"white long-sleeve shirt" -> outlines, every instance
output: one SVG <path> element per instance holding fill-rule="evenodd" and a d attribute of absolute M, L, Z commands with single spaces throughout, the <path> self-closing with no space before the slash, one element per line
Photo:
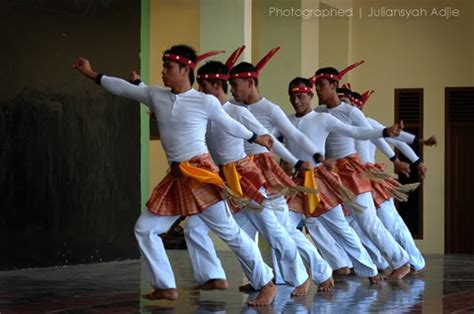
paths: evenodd
<path fill-rule="evenodd" d="M 254 135 L 241 124 L 232 118 L 225 112 L 217 99 L 213 96 L 204 94 L 193 89 L 179 94 L 174 94 L 170 90 L 159 87 L 139 87 L 129 83 L 124 80 L 103 75 L 100 82 L 105 89 L 113 94 L 129 98 L 144 103 L 155 113 L 163 147 L 167 156 L 168 162 L 180 162 L 188 160 L 197 155 L 208 153 L 205 137 L 208 121 L 212 121 L 219 127 L 236 137 L 244 139 L 249 139 Z"/>
<path fill-rule="evenodd" d="M 343 122 L 354 126 L 358 126 L 370 128 L 371 126 L 362 112 L 357 108 L 346 103 L 342 102 L 339 105 L 333 108 L 329 108 L 325 105 L 320 105 L 315 108 L 315 111 L 320 112 L 327 112 Z M 338 159 L 348 156 L 357 152 L 354 139 L 342 134 L 331 132 L 327 138 L 326 145 L 326 154 L 327 158 Z M 393 158 L 395 154 L 388 144 L 383 139 L 377 138 L 379 139 L 370 139 L 388 158 Z M 362 162 L 369 162 L 370 158 L 368 150 L 364 149 L 358 154 Z"/>
<path fill-rule="evenodd" d="M 370 139 L 379 138 L 383 136 L 383 128 L 377 127 L 378 128 L 355 127 L 349 124 L 343 123 L 336 118 L 327 113 L 315 112 L 313 111 L 301 117 L 296 117 L 295 114 L 288 116 L 291 123 L 310 139 L 316 148 L 324 155 L 326 139 L 330 133 L 338 133 L 352 138 L 365 140 Z M 297 157 L 304 160 L 313 159 L 302 151 L 291 141 L 287 141 L 287 145 L 290 151 Z M 313 160 L 313 165 L 317 164 Z"/>
<path fill-rule="evenodd" d="M 236 161 L 246 156 L 244 141 L 220 130 L 212 121 L 209 125 L 208 132 L 206 136 L 210 152 L 217 164 L 224 165 Z M 252 132 L 258 135 L 271 134 L 252 114 L 248 109 L 242 106 L 226 102 L 223 106 L 223 108 L 231 117 L 239 122 Z M 274 138 L 273 150 L 276 154 L 289 163 L 294 166 L 298 160 L 279 142 Z M 264 147 L 259 145 L 262 152 L 268 152 L 268 150 Z"/>
<path fill-rule="evenodd" d="M 263 97 L 260 100 L 253 104 L 249 105 L 244 105 L 273 136 L 277 136 L 277 134 L 282 134 L 284 137 L 298 145 L 300 150 L 304 151 L 307 155 L 312 156 L 308 159 L 304 160 L 305 161 L 312 160 L 315 153 L 321 153 L 316 149 L 311 141 L 302 133 L 292 125 L 287 116 L 280 107 Z M 245 145 L 247 154 L 252 155 L 258 154 L 262 152 L 261 148 L 254 144 L 247 143 Z M 285 158 L 281 157 L 286 161 Z"/>
<path fill-rule="evenodd" d="M 402 153 L 405 156 L 413 163 L 417 161 L 419 157 L 414 151 L 406 142 L 413 143 L 414 139 L 415 139 L 415 135 L 404 131 L 402 131 L 399 137 L 391 138 L 384 138 L 388 143 L 393 145 L 399 149 Z M 369 155 L 371 159 L 371 162 L 375 162 L 375 155 L 376 147 L 372 143 L 368 142 Z M 373 119 L 367 116 L 367 119 L 371 125 L 375 128 L 385 127 L 384 125 Z"/>
<path fill-rule="evenodd" d="M 241 159 L 247 156 L 245 152 L 244 141 L 243 139 L 235 137 L 228 133 L 223 131 L 217 124 L 211 121 L 209 124 L 206 136 L 207 143 L 212 156 L 215 162 L 220 165 L 224 165 Z M 248 110 L 240 106 L 226 102 L 222 107 L 227 114 L 232 118 L 241 123 L 248 129 L 258 135 L 269 134 L 269 133 L 253 116 Z"/>

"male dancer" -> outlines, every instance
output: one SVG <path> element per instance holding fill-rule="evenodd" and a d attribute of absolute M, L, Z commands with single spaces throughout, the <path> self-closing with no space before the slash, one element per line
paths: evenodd
<path fill-rule="evenodd" d="M 281 108 L 260 95 L 258 88 L 258 82 L 259 74 L 263 67 L 280 48 L 276 48 L 271 51 L 254 66 L 246 62 L 241 62 L 230 70 L 230 78 L 231 92 L 235 100 L 247 108 L 268 131 L 274 136 L 278 130 L 287 138 L 299 144 L 301 149 L 313 158 L 319 161 L 323 157 L 313 146 L 312 142 L 292 125 Z M 327 288 L 333 288 L 332 270 L 326 261 L 322 259 L 314 246 L 301 231 L 291 226 L 288 219 L 288 207 L 284 196 L 272 198 L 271 202 L 273 206 L 284 210 L 275 212 L 278 218 L 287 228 L 291 236 L 296 242 L 299 252 L 311 270 L 312 278 L 318 285 L 323 286 L 328 283 Z M 246 144 L 246 154 L 252 156 L 256 164 L 262 171 L 271 188 L 278 191 L 284 188 L 294 189 L 296 185 L 291 179 L 279 166 L 275 161 L 272 154 L 255 146 Z M 273 254 L 273 265 L 278 265 L 277 258 Z M 309 281 L 305 284 L 309 288 Z M 287 272 L 283 268 L 282 273 Z"/>
<path fill-rule="evenodd" d="M 271 304 L 277 290 L 271 280 L 273 276 L 270 269 L 263 261 L 257 246 L 238 226 L 233 217 L 229 217 L 227 208 L 221 193 L 224 184 L 218 175 L 218 169 L 211 161 L 205 142 L 205 134 L 208 121 L 214 121 L 227 131 L 235 136 L 271 146 L 271 139 L 258 137 L 226 114 L 216 98 L 195 91 L 191 86 L 194 80 L 194 70 L 196 63 L 207 56 L 196 56 L 195 50 L 183 44 L 164 51 L 162 77 L 164 83 L 170 90 L 159 87 L 150 87 L 140 88 L 123 80 L 103 75 L 94 71 L 87 59 L 80 58 L 72 65 L 85 76 L 97 82 L 109 92 L 144 103 L 155 113 L 160 132 L 161 140 L 171 167 L 169 173 L 154 190 L 147 204 L 147 209 L 140 216 L 135 227 L 135 232 L 144 261 L 145 270 L 154 289 L 146 298 L 175 300 L 178 296 L 174 276 L 161 239 L 158 235 L 167 231 L 172 224 L 181 216 L 198 215 L 223 241 L 227 243 L 245 265 L 244 270 L 249 280 L 261 290 L 254 300 L 249 301 L 250 305 L 258 306 Z"/>
<path fill-rule="evenodd" d="M 250 158 L 245 154 L 244 141 L 221 130 L 215 123 L 211 122 L 208 126 L 207 141 L 212 156 L 221 169 L 221 175 L 236 194 L 254 202 L 250 206 L 260 205 L 261 209 L 256 210 L 248 207 L 240 208 L 234 205 L 234 216 L 240 226 L 251 234 L 257 229 L 277 253 L 279 264 L 288 271 L 282 275 L 286 284 L 296 287 L 290 295 L 296 296 L 306 294 L 307 290 L 304 284 L 308 277 L 295 243 L 284 226 L 281 225 L 271 207 L 271 203 L 266 200 L 266 190 L 267 184 L 260 170 Z M 268 134 L 267 130 L 256 120 L 248 110 L 243 107 L 229 103 L 226 99 L 228 72 L 243 51 L 244 46 L 235 51 L 229 58 L 225 64 L 217 61 L 211 61 L 199 68 L 197 79 L 199 86 L 199 90 L 217 97 L 225 110 L 230 116 L 258 135 Z M 225 279 L 225 273 L 215 253 L 215 249 L 211 240 L 208 235 L 208 228 L 199 217 L 195 216 L 188 219 L 188 224 L 184 232 L 197 281 L 204 284 L 200 288 L 208 289 L 222 283 Z M 211 268 L 216 277 L 212 278 L 205 275 L 208 270 L 205 268 Z"/>
<path fill-rule="evenodd" d="M 318 247 L 327 247 L 326 242 L 327 238 L 321 238 L 316 227 L 319 221 L 337 239 L 351 259 L 357 275 L 368 277 L 372 283 L 377 283 L 381 280 L 376 267 L 354 231 L 345 220 L 341 204 L 344 200 L 350 203 L 351 199 L 337 174 L 327 170 L 325 166 L 321 165 L 315 167 L 313 172 L 301 173 L 295 182 L 308 184 L 313 183 L 319 192 L 316 196 L 309 194 L 305 196 L 300 193 L 289 200 L 290 216 L 299 217 L 293 220 L 297 221 L 306 216 L 305 222 L 309 232 Z M 329 114 L 314 112 L 311 105 L 313 94 L 311 81 L 303 78 L 295 78 L 290 82 L 288 91 L 291 103 L 296 113 L 289 116 L 290 121 L 304 134 L 309 138 L 320 151 L 324 152 L 326 139 L 330 132 L 342 134 L 357 139 L 369 139 L 392 135 L 398 135 L 401 129 L 400 125 L 396 124 L 390 128 L 360 128 L 345 124 Z M 294 155 L 302 159 L 308 158 L 291 141 L 287 141 L 287 146 Z M 327 255 L 332 255 L 331 250 L 326 250 Z"/>
<path fill-rule="evenodd" d="M 394 269 L 388 278 L 395 279 L 400 279 L 410 273 L 409 256 L 386 229 L 377 216 L 371 193 L 372 189 L 370 179 L 365 171 L 364 164 L 360 161 L 355 149 L 355 144 L 353 139 L 337 133 L 330 133 L 326 142 L 326 157 L 336 160 L 336 166 L 344 186 L 348 187 L 356 195 L 355 202 L 367 208 L 362 211 L 357 211 L 349 206 L 353 217 L 391 264 Z M 318 110 L 328 112 L 343 122 L 353 125 L 371 127 L 360 110 L 342 102 L 337 95 L 338 83 L 345 74 L 361 63 L 356 63 L 340 72 L 331 67 L 322 68 L 318 70 L 313 78 L 321 105 L 317 107 Z M 387 155 L 396 163 L 400 163 L 393 152 L 387 144 L 379 139 L 372 140 Z M 404 169 L 407 170 L 408 164 Z"/>
<path fill-rule="evenodd" d="M 373 192 L 373 196 L 377 210 L 377 214 L 379 218 L 395 239 L 407 252 L 410 258 L 410 265 L 414 272 L 419 273 L 425 271 L 425 261 L 421 253 L 417 247 L 408 228 L 396 209 L 393 198 L 390 192 L 383 183 L 373 183 L 374 188 Z M 419 175 L 423 178 L 426 173 L 426 168 L 419 157 L 416 154 L 411 147 L 404 142 L 394 139 L 386 139 L 387 142 L 394 145 L 412 162 L 413 166 L 417 168 Z M 345 99 L 346 102 L 355 106 L 362 110 L 373 91 L 365 91 L 362 95 L 351 90 L 349 85 L 345 85 L 344 88 L 338 90 L 340 98 Z M 366 162 L 370 165 L 375 165 L 375 146 L 371 143 L 364 141 L 358 141 L 355 146 L 360 155 L 367 155 L 370 159 Z M 414 135 L 404 132 L 405 137 L 412 138 L 409 142 L 421 143 L 425 145 L 432 145 L 436 144 L 436 138 L 433 136 L 426 140 L 416 138 Z M 367 118 L 370 124 L 375 128 L 384 127 L 381 123 L 371 118 Z"/>

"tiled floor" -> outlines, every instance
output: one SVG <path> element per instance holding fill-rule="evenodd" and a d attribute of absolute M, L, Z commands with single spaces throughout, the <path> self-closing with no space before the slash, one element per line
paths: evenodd
<path fill-rule="evenodd" d="M 140 298 L 140 294 L 150 290 L 140 271 L 139 261 L 130 261 L 52 268 L 30 269 L 5 272 L 0 272 L 0 313 L 37 313 L 41 312 L 56 313 L 348 313 L 382 312 L 387 313 L 443 313 L 474 313 L 474 256 L 458 255 L 427 255 L 428 271 L 421 277 L 408 277 L 401 281 L 395 282 L 386 281 L 380 286 L 369 285 L 368 280 L 353 277 L 337 278 L 335 291 L 328 293 L 317 293 L 314 285 L 307 297 L 290 298 L 291 287 L 279 286 L 277 296 L 272 306 L 252 309 L 246 306 L 247 295 L 238 292 L 237 287 L 245 281 L 236 258 L 229 252 L 219 252 L 227 272 L 230 288 L 226 291 L 204 292 L 192 290 L 193 278 L 186 251 L 168 251 L 176 274 L 180 296 L 178 301 L 160 301 L 150 302 Z"/>

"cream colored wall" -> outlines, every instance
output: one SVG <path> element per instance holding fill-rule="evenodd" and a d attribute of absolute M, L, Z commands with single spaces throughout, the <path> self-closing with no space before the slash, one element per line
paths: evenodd
<path fill-rule="evenodd" d="M 361 8 L 366 13 L 371 7 L 402 8 L 425 8 L 458 7 L 461 13 L 460 17 L 447 20 L 426 17 L 420 18 L 394 18 L 382 17 L 377 19 L 366 17 L 352 19 L 351 54 L 351 61 L 363 59 L 368 62 L 352 73 L 351 84 L 358 90 L 374 89 L 376 92 L 372 97 L 365 110 L 366 114 L 386 124 L 392 123 L 394 119 L 394 88 L 424 88 L 424 136 L 435 134 L 440 142 L 436 148 L 424 148 L 424 160 L 429 172 L 424 182 L 423 198 L 424 202 L 424 238 L 416 241 L 423 253 L 444 253 L 444 197 L 445 193 L 444 160 L 445 139 L 444 128 L 444 88 L 451 86 L 470 86 L 474 84 L 472 59 L 474 55 L 473 42 L 473 2 L 468 0 L 454 1 L 446 1 L 434 0 L 429 2 L 420 0 L 400 1 L 376 0 L 354 0 L 353 5 L 356 12 Z M 378 158 L 386 163 L 386 159 Z"/>
<path fill-rule="evenodd" d="M 211 0 L 201 0 L 200 13 L 200 46 L 202 51 L 215 50 L 226 50 L 226 52 L 211 58 L 214 60 L 219 60 L 224 62 L 234 50 L 242 45 L 246 46 L 244 53 L 237 62 L 246 61 L 250 61 L 252 48 L 251 35 L 251 15 L 252 9 L 250 0 L 234 1 L 236 0 L 223 0 L 219 1 Z M 214 245 L 217 250 L 231 250 L 228 246 L 213 233 L 208 233 L 214 242 Z M 228 98 L 232 97 L 229 91 Z"/>
<path fill-rule="evenodd" d="M 320 19 L 319 24 L 319 63 L 320 67 L 332 66 L 338 69 L 341 69 L 347 66 L 349 61 L 349 29 L 350 19 L 346 17 L 332 17 L 328 18 Z M 321 3 L 320 8 L 323 9 L 329 9 L 333 7 L 325 3 Z"/>
<path fill-rule="evenodd" d="M 312 18 L 301 20 L 301 62 L 300 75 L 304 77 L 311 77 L 314 73 L 315 69 L 319 68 L 320 54 L 319 44 L 320 38 L 320 24 L 318 19 Z M 320 4 L 320 0 L 301 0 L 301 8 L 304 10 L 318 8 Z"/>
<path fill-rule="evenodd" d="M 254 15 L 253 20 L 258 19 L 256 32 L 251 34 L 258 40 L 254 40 L 253 64 L 255 64 L 271 49 L 277 46 L 281 48 L 267 64 L 259 76 L 259 89 L 262 95 L 280 106 L 289 113 L 291 112 L 291 106 L 289 103 L 287 91 L 289 81 L 296 76 L 301 76 L 301 71 L 302 55 L 301 50 L 302 46 L 301 41 L 302 32 L 301 21 L 300 17 L 279 17 L 270 15 L 268 10 L 272 7 L 277 7 L 282 9 L 291 8 L 301 8 L 301 0 L 260 0 L 256 2 L 258 5 L 253 12 Z"/>
<path fill-rule="evenodd" d="M 288 17 L 270 17 L 267 10 L 271 6 L 302 8 L 317 8 L 320 0 L 246 0 L 246 13 L 240 17 L 249 21 L 251 12 L 251 34 L 244 41 L 251 42 L 252 62 L 259 60 L 270 48 L 279 45 L 282 49 L 261 73 L 261 90 L 264 95 L 281 105 L 287 112 L 291 112 L 286 93 L 286 84 L 294 76 L 309 76 L 318 66 L 333 65 L 340 68 L 360 59 L 366 59 L 366 63 L 346 77 L 357 90 L 376 89 L 366 108 L 366 114 L 388 124 L 394 120 L 394 88 L 424 88 L 424 136 L 435 134 L 440 141 L 436 148 L 425 148 L 425 163 L 430 170 L 424 182 L 424 239 L 416 242 L 424 253 L 444 253 L 444 151 L 445 147 L 444 128 L 444 88 L 452 86 L 472 86 L 474 82 L 474 64 L 471 59 L 474 54 L 474 1 L 468 0 L 397 0 L 321 0 L 321 7 L 353 8 L 354 18 L 327 19 Z M 176 42 L 176 37 L 181 42 L 190 44 L 199 50 L 200 45 L 217 48 L 218 36 L 201 39 L 204 29 L 210 29 L 212 17 L 226 7 L 211 0 L 194 1 L 151 0 L 151 23 L 150 84 L 160 83 L 161 55 L 163 50 Z M 438 8 L 446 7 L 458 7 L 462 16 L 448 20 L 429 18 L 370 18 L 358 15 L 360 8 L 366 15 L 370 7 L 403 8 Z M 157 141 L 152 141 L 150 150 L 151 172 L 150 180 L 152 188 L 164 174 L 166 163 L 163 152 Z M 221 40 L 228 47 L 238 44 L 242 37 L 232 38 L 232 32 Z M 242 24 L 236 16 L 231 16 L 240 35 Z M 175 24 L 177 15 L 181 25 Z M 249 29 L 248 21 L 243 27 Z M 238 9 L 240 4 L 233 3 Z M 386 161 L 378 156 L 379 161 Z"/>
<path fill-rule="evenodd" d="M 161 78 L 162 58 L 163 51 L 176 44 L 187 44 L 199 51 L 200 47 L 200 33 L 199 29 L 200 17 L 200 1 L 188 0 L 151 0 L 150 25 L 150 85 L 162 85 L 163 83 Z M 168 167 L 166 157 L 160 141 L 153 139 L 150 143 L 150 189 L 152 190 L 164 176 Z"/>

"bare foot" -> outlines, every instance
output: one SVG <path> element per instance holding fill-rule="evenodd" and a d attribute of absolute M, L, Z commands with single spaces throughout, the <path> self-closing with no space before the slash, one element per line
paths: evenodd
<path fill-rule="evenodd" d="M 199 285 L 198 284 L 197 289 L 204 290 L 225 290 L 228 288 L 228 284 L 227 280 L 223 279 L 211 279 L 204 283 L 205 284 Z"/>
<path fill-rule="evenodd" d="M 249 306 L 264 306 L 268 305 L 272 303 L 277 291 L 276 286 L 272 283 L 274 282 L 269 282 L 267 285 L 263 286 L 258 294 L 255 299 L 248 301 Z"/>
<path fill-rule="evenodd" d="M 346 276 L 351 274 L 351 272 L 349 268 L 348 267 L 345 267 L 338 269 L 333 272 L 334 275 L 342 276 Z"/>
<path fill-rule="evenodd" d="M 330 278 L 318 285 L 318 291 L 325 292 L 331 291 L 334 287 L 334 281 L 332 277 L 330 277 Z"/>
<path fill-rule="evenodd" d="M 380 274 L 384 277 L 388 277 L 386 276 L 390 275 L 390 268 L 385 268 L 387 269 L 379 269 L 378 272 L 379 270 L 379 274 Z"/>
<path fill-rule="evenodd" d="M 393 280 L 399 280 L 403 278 L 410 272 L 410 267 L 408 263 L 397 269 L 394 269 L 390 275 L 389 274 L 388 279 Z"/>
<path fill-rule="evenodd" d="M 304 283 L 297 287 L 291 292 L 291 296 L 293 297 L 298 296 L 303 296 L 307 295 L 310 285 L 310 281 L 308 278 Z"/>
<path fill-rule="evenodd" d="M 426 266 L 425 267 L 418 271 L 417 271 L 413 269 L 411 269 L 410 274 L 411 275 L 421 275 L 425 273 L 427 269 Z"/>
<path fill-rule="evenodd" d="M 381 283 L 384 279 L 380 274 L 378 274 L 372 277 L 368 277 L 369 280 L 371 284 L 377 284 Z"/>
<path fill-rule="evenodd" d="M 177 289 L 157 289 L 152 292 L 148 294 L 143 295 L 143 298 L 150 300 L 157 300 L 162 299 L 171 300 L 175 300 L 178 298 L 178 294 Z"/>
<path fill-rule="evenodd" d="M 239 286 L 239 290 L 240 292 L 249 293 L 257 291 L 249 282 L 248 284 Z"/>

